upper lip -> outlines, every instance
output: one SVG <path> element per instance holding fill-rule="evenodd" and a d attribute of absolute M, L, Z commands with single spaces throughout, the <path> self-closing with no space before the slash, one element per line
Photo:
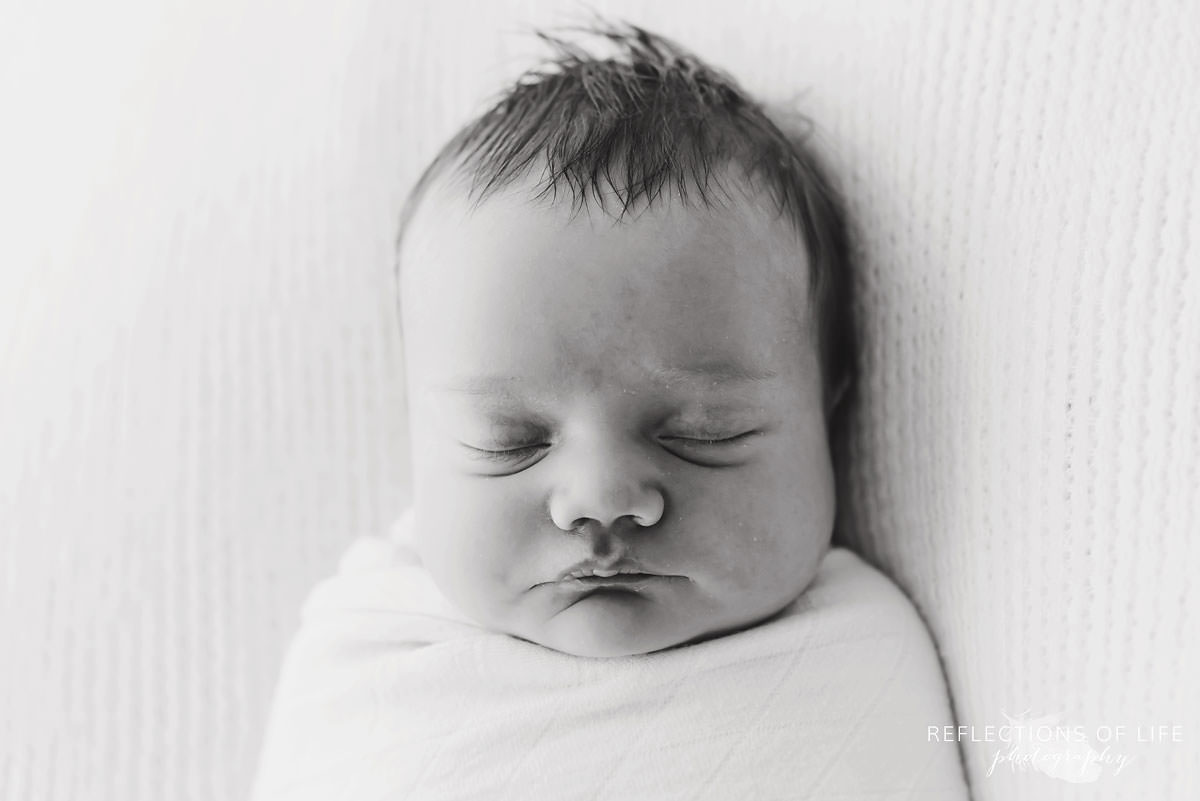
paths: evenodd
<path fill-rule="evenodd" d="M 575 564 L 568 568 L 558 575 L 556 581 L 562 581 L 573 578 L 577 579 L 591 577 L 608 578 L 622 574 L 661 575 L 647 569 L 633 561 L 624 559 L 614 562 L 606 562 L 590 559 Z"/>

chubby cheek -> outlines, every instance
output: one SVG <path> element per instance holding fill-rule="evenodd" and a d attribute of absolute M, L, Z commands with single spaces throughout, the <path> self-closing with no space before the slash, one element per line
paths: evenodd
<path fill-rule="evenodd" d="M 703 508 L 695 510 L 703 516 L 693 530 L 705 532 L 694 544 L 693 557 L 701 562 L 714 585 L 726 592 L 748 598 L 776 594 L 786 595 L 811 572 L 832 531 L 832 483 L 807 470 L 800 471 L 783 460 L 743 471 L 736 482 L 724 482 L 720 488 L 703 494 Z"/>
<path fill-rule="evenodd" d="M 774 514 L 755 498 L 759 493 L 747 486 L 743 491 L 710 493 L 703 495 L 703 506 L 694 509 L 697 523 L 685 527 L 695 535 L 688 547 L 690 557 L 698 564 L 716 588 L 727 592 L 742 593 L 751 591 L 755 584 L 769 578 L 763 572 L 771 569 L 772 559 L 779 555 L 781 535 L 771 524 Z"/>
<path fill-rule="evenodd" d="M 529 572 L 534 541 L 536 507 L 531 504 L 519 481 L 469 476 L 445 468 L 425 471 L 413 489 L 418 541 L 423 562 L 440 586 L 467 611 L 490 621 L 517 596 Z"/>

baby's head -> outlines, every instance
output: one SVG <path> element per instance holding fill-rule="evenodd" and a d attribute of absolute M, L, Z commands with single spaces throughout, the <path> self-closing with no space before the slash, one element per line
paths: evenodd
<path fill-rule="evenodd" d="M 645 653 L 745 628 L 780 611 L 808 587 L 831 538 L 836 495 L 827 434 L 827 416 L 849 377 L 844 224 L 810 156 L 781 133 L 731 81 L 667 41 L 632 27 L 602 31 L 617 55 L 600 59 L 562 42 L 549 68 L 528 74 L 443 149 L 414 192 L 403 222 L 399 264 L 413 463 L 415 531 L 423 562 L 455 605 L 485 626 L 576 655 L 611 656 Z"/>

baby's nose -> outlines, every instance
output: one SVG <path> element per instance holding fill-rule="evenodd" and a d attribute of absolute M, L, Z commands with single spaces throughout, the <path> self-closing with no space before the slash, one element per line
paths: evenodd
<path fill-rule="evenodd" d="M 608 460 L 589 460 L 589 465 L 563 470 L 550 498 L 550 515 L 557 527 L 565 531 L 580 530 L 589 524 L 606 530 L 618 527 L 623 520 L 641 527 L 653 526 L 661 520 L 665 506 L 665 498 L 650 465 Z"/>
<path fill-rule="evenodd" d="M 638 527 L 646 527 L 653 526 L 661 519 L 664 505 L 660 493 L 647 493 L 645 502 L 630 504 L 618 504 L 613 506 L 629 507 L 635 511 L 621 513 L 594 508 L 585 513 L 578 513 L 563 505 L 551 503 L 551 516 L 556 526 L 565 531 L 579 531 L 591 524 L 600 529 L 608 530 L 617 528 L 623 520 L 629 520 Z"/>

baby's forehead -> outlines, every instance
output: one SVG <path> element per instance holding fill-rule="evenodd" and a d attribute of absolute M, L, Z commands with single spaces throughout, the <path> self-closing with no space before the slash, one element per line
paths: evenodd
<path fill-rule="evenodd" d="M 445 193 L 426 205 L 410 229 L 411 241 L 403 256 L 410 260 L 401 298 L 407 336 L 417 332 L 417 348 L 428 363 L 440 370 L 460 361 L 478 373 L 493 363 L 532 364 L 585 364 L 603 350 L 625 354 L 631 359 L 673 365 L 720 352 L 735 341 L 741 350 L 757 351 L 759 344 L 809 342 L 802 293 L 808 268 L 801 243 L 776 214 L 755 205 L 698 206 L 677 200 L 649 205 L 618 215 L 517 192 L 496 193 L 481 203 Z"/>
<path fill-rule="evenodd" d="M 720 203 L 700 204 L 685 198 L 672 198 L 628 208 L 579 203 L 526 190 L 496 193 L 481 201 L 441 191 L 428 202 L 410 229 L 411 247 L 402 251 L 402 270 L 419 273 L 437 272 L 442 280 L 424 281 L 427 300 L 436 288 L 458 294 L 470 283 L 487 282 L 500 292 L 536 291 L 546 281 L 564 292 L 583 293 L 600 292 L 614 276 L 623 278 L 622 292 L 655 294 L 665 302 L 706 303 L 705 293 L 735 292 L 738 284 L 770 284 L 773 294 L 785 296 L 789 303 L 803 305 L 810 264 L 802 241 L 786 220 L 760 198 L 732 196 Z"/>
<path fill-rule="evenodd" d="M 496 226 L 508 226 L 514 236 L 533 227 L 543 232 L 558 229 L 560 241 L 584 245 L 599 240 L 610 243 L 624 238 L 656 236 L 665 240 L 688 236 L 705 241 L 710 246 L 745 250 L 748 243 L 770 242 L 776 250 L 787 253 L 794 273 L 808 273 L 807 254 L 803 234 L 766 191 L 731 172 L 724 178 L 711 177 L 705 194 L 685 187 L 664 187 L 661 193 L 640 195 L 638 201 L 628 204 L 629 190 L 593 188 L 581 193 L 528 180 L 482 193 L 463 175 L 450 174 L 428 186 L 401 237 L 400 268 L 405 270 L 405 247 L 417 241 L 425 248 L 441 248 L 467 239 L 494 236 Z"/>

